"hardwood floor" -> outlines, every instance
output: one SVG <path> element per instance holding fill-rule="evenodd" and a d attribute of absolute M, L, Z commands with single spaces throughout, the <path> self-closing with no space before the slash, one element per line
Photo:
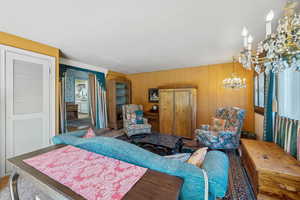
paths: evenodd
<path fill-rule="evenodd" d="M 0 178 L 0 190 L 1 190 L 7 185 L 9 180 L 9 176 L 5 176 L 5 177 Z"/>

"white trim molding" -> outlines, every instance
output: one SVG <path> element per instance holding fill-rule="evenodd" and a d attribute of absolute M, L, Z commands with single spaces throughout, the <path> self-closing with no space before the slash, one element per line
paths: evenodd
<path fill-rule="evenodd" d="M 60 58 L 60 64 L 63 64 L 72 66 L 81 68 L 90 70 L 104 73 L 106 75 L 108 71 L 108 69 L 98 66 L 92 65 L 87 64 L 72 60 L 64 58 Z"/>

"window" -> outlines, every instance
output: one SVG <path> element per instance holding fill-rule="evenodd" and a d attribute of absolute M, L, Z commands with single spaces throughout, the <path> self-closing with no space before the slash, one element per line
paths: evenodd
<path fill-rule="evenodd" d="M 255 111 L 260 113 L 263 114 L 264 102 L 265 83 L 265 74 L 263 73 L 261 73 L 254 77 L 254 99 Z"/>
<path fill-rule="evenodd" d="M 278 74 L 278 105 L 278 111 L 280 116 L 286 117 L 297 120 L 300 120 L 300 72 L 295 72 L 292 68 Z"/>

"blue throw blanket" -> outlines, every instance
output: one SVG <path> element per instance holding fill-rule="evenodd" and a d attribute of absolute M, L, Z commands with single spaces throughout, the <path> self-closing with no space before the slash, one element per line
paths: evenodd
<path fill-rule="evenodd" d="M 137 146 L 117 139 L 106 137 L 96 137 L 87 139 L 79 137 L 85 133 L 83 132 L 76 132 L 71 134 L 63 134 L 59 136 L 55 136 L 53 139 L 54 144 L 65 144 L 74 146 L 93 152 L 120 160 L 143 167 L 158 171 L 164 173 L 182 178 L 184 182 L 181 190 L 180 197 L 181 200 L 200 200 L 204 199 L 204 177 L 201 169 L 193 165 L 176 160 L 171 160 L 155 154 L 141 148 Z M 203 166 L 203 169 L 206 171 L 209 178 L 209 199 L 214 199 L 217 197 L 224 197 L 227 189 L 228 171 L 228 159 L 226 155 L 219 151 L 211 151 L 207 153 Z"/>

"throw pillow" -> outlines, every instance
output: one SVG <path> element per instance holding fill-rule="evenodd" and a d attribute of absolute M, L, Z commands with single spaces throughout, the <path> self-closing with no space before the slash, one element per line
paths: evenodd
<path fill-rule="evenodd" d="M 193 153 L 191 157 L 188 159 L 187 163 L 193 164 L 194 165 L 198 167 L 202 167 L 201 166 L 205 158 L 206 152 L 207 154 L 207 149 L 209 148 L 205 147 L 203 148 L 201 148 L 197 150 L 197 151 Z"/>
<path fill-rule="evenodd" d="M 92 128 L 89 128 L 87 132 L 83 137 L 84 138 L 91 138 L 96 136 L 96 135 L 93 130 Z"/>
<path fill-rule="evenodd" d="M 178 153 L 180 154 L 171 155 L 167 156 L 165 156 L 163 157 L 169 159 L 173 160 L 177 160 L 183 162 L 185 162 L 190 158 L 191 154 L 189 153 Z"/>
<path fill-rule="evenodd" d="M 141 110 L 137 110 L 136 112 L 135 110 L 136 120 L 136 124 L 143 124 L 144 123 L 143 118 L 143 111 Z"/>
<path fill-rule="evenodd" d="M 212 119 L 211 126 L 212 131 L 224 131 L 226 123 L 226 120 L 221 119 L 213 117 Z"/>
<path fill-rule="evenodd" d="M 235 133 L 239 130 L 237 129 L 239 128 L 231 126 L 227 128 L 225 128 L 225 131 L 227 131 Z"/>
<path fill-rule="evenodd" d="M 96 136 L 102 136 L 111 132 L 111 129 L 109 128 L 101 128 L 99 129 L 93 128 L 93 130 Z"/>
<path fill-rule="evenodd" d="M 136 116 L 135 112 L 133 112 L 129 115 L 131 115 L 130 118 L 131 124 L 136 124 Z"/>

